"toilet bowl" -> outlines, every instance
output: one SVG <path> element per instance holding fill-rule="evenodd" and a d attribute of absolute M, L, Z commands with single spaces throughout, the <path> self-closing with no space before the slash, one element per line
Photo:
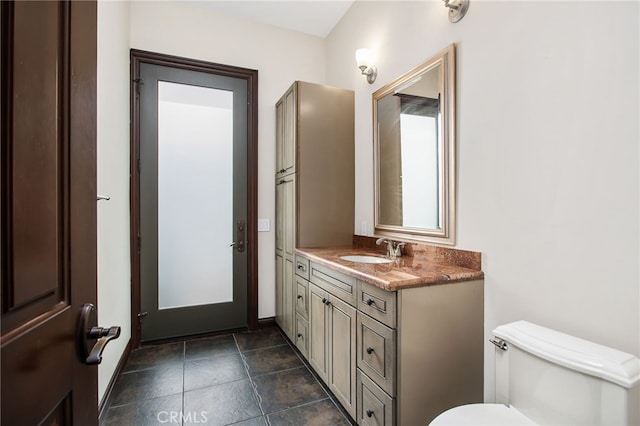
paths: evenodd
<path fill-rule="evenodd" d="M 496 404 L 470 404 L 452 408 L 442 413 L 429 424 L 436 426 L 453 425 L 530 425 L 534 424 L 557 425 L 640 425 L 640 359 L 630 354 L 524 321 L 518 321 L 497 327 L 493 332 L 495 338 L 491 340 L 496 346 Z"/>

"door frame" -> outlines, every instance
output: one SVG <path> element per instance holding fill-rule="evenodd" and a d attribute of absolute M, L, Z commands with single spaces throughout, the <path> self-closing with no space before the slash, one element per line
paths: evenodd
<path fill-rule="evenodd" d="M 249 330 L 256 330 L 258 326 L 258 258 L 257 229 L 258 161 L 258 71 L 250 69 L 226 65 L 135 49 L 131 49 L 130 56 L 131 79 L 130 86 L 130 110 L 131 124 L 130 147 L 131 151 L 130 160 L 130 210 L 131 282 L 131 337 L 132 349 L 140 346 L 141 334 L 139 317 L 141 285 L 140 274 L 140 196 L 139 189 L 140 179 L 139 168 L 140 146 L 139 98 L 137 94 L 138 82 L 135 77 L 139 75 L 140 63 L 146 63 L 226 76 L 246 80 L 248 101 L 247 110 L 247 266 L 247 300 L 248 316 L 247 321 Z"/>

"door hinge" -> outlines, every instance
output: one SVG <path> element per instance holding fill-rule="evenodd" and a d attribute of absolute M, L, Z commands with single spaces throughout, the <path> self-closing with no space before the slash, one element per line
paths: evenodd
<path fill-rule="evenodd" d="M 144 84 L 144 82 L 142 78 L 136 78 L 132 80 L 135 84 L 136 82 L 136 92 L 139 96 L 140 92 L 140 86 Z"/>
<path fill-rule="evenodd" d="M 148 312 L 140 312 L 142 313 L 138 313 L 137 315 L 139 323 L 142 324 L 143 320 L 148 314 Z"/>

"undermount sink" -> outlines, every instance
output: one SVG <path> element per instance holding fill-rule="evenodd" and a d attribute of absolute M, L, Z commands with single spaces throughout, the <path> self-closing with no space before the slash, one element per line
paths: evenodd
<path fill-rule="evenodd" d="M 345 256 L 340 256 L 340 259 L 352 262 L 360 263 L 379 264 L 391 263 L 393 261 L 386 258 L 374 256 L 362 255 L 347 255 Z"/>

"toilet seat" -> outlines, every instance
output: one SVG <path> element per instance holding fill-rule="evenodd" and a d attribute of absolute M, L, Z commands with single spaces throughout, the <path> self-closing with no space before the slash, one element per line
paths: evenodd
<path fill-rule="evenodd" d="M 468 404 L 450 409 L 442 413 L 433 420 L 430 424 L 432 426 L 443 426 L 447 425 L 466 426 L 504 426 L 527 425 L 533 425 L 537 424 L 516 409 L 502 404 Z"/>

